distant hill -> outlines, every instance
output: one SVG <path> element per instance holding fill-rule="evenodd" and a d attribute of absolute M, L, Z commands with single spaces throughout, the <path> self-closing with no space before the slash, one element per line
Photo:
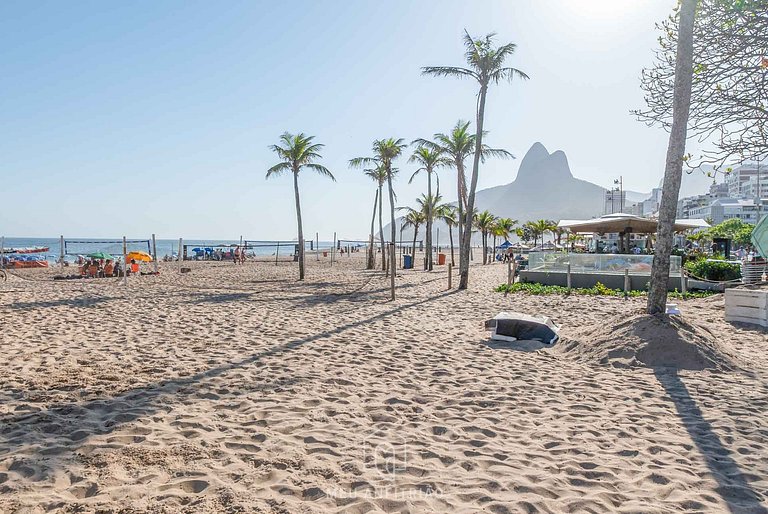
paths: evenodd
<path fill-rule="evenodd" d="M 550 154 L 542 143 L 537 142 L 526 153 L 521 163 L 516 179 L 512 183 L 476 191 L 476 204 L 479 211 L 488 210 L 497 216 L 514 218 L 522 222 L 539 219 L 569 219 L 590 218 L 601 214 L 606 189 L 589 182 L 575 178 L 570 170 L 565 152 L 559 151 Z M 436 224 L 440 231 L 440 242 L 447 242 L 447 227 L 443 224 Z M 412 230 L 404 230 L 402 239 L 407 240 L 413 237 Z M 421 227 L 419 240 L 425 231 Z"/>
<path fill-rule="evenodd" d="M 521 163 L 516 179 L 511 183 L 476 191 L 476 204 L 479 211 L 488 210 L 497 216 L 515 219 L 521 223 L 532 220 L 543 219 L 559 220 L 564 219 L 586 219 L 602 215 L 606 189 L 590 182 L 576 178 L 572 175 L 565 152 L 559 150 L 551 153 L 538 141 L 526 153 Z M 713 180 L 700 171 L 684 175 L 681 187 L 680 197 L 705 193 Z M 643 201 L 650 197 L 650 193 L 627 191 L 627 204 Z M 447 242 L 447 227 L 441 223 L 436 223 L 434 227 L 439 228 L 441 244 Z M 403 232 L 403 241 L 410 240 L 414 233 L 408 229 Z M 420 227 L 419 239 L 423 238 L 424 228 Z"/>

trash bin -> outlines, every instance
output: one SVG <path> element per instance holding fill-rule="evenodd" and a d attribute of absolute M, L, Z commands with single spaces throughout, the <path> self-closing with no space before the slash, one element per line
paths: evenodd
<path fill-rule="evenodd" d="M 438 265 L 445 265 L 446 261 L 446 254 L 442 253 L 439 253 L 438 256 Z"/>
<path fill-rule="evenodd" d="M 403 268 L 405 269 L 409 269 L 413 268 L 413 257 L 410 255 L 403 255 Z"/>
<path fill-rule="evenodd" d="M 327 257 L 328 256 L 328 252 L 326 251 L 321 252 L 323 253 L 323 257 Z"/>

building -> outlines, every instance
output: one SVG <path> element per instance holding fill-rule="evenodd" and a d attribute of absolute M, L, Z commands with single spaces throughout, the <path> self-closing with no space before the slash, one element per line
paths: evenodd
<path fill-rule="evenodd" d="M 718 184 L 713 182 L 710 187 L 709 192 L 704 194 L 683 198 L 678 201 L 677 214 L 677 218 L 682 219 L 700 217 L 691 214 L 691 210 L 695 209 L 699 209 L 707 206 L 715 200 L 722 198 L 728 198 L 728 183 L 722 183 Z"/>
<path fill-rule="evenodd" d="M 734 169 L 726 175 L 725 182 L 728 186 L 728 197 L 733 198 L 755 198 L 757 190 L 757 183 L 760 182 L 760 190 L 768 190 L 763 188 L 763 184 L 768 184 L 768 165 L 760 165 L 756 163 L 748 163 Z M 746 193 L 745 189 L 751 190 L 752 196 Z M 760 197 L 766 197 L 762 193 Z"/>
<path fill-rule="evenodd" d="M 747 223 L 756 224 L 759 220 L 759 216 L 768 212 L 768 199 L 763 199 L 760 206 L 757 201 L 753 199 L 731 198 L 720 198 L 712 201 L 708 204 L 690 208 L 688 214 L 687 218 L 700 218 L 710 220 L 713 226 L 729 219 L 737 218 Z"/>
<path fill-rule="evenodd" d="M 626 191 L 612 190 L 606 190 L 603 214 L 610 214 L 623 212 L 623 209 L 627 208 L 626 197 Z"/>

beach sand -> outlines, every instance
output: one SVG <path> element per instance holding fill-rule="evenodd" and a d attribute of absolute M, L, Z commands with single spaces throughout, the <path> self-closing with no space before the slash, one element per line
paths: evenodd
<path fill-rule="evenodd" d="M 602 297 L 502 295 L 491 290 L 507 278 L 505 265 L 473 266 L 469 291 L 448 291 L 445 266 L 432 273 L 408 270 L 398 273 L 398 300 L 389 302 L 388 281 L 378 272 L 361 271 L 363 255 L 356 254 L 333 265 L 308 254 L 307 281 L 298 283 L 295 264 L 191 263 L 192 273 L 180 275 L 176 264 L 162 263 L 160 276 L 131 277 L 127 287 L 117 280 L 48 281 L 51 271 L 10 277 L 0 288 L 0 512 L 228 512 L 301 513 L 324 512 L 768 512 L 768 332 L 723 321 L 723 296 L 678 302 L 684 319 L 704 338 L 716 340 L 732 371 L 628 367 L 626 359 L 601 365 L 589 342 L 607 343 L 596 327 L 616 327 L 622 337 L 630 337 L 620 322 L 640 315 L 645 300 Z M 482 322 L 502 310 L 548 315 L 562 326 L 563 341 L 550 350 L 489 342 Z"/>

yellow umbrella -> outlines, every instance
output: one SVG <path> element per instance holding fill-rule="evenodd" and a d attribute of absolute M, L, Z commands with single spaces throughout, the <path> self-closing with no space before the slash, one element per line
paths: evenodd
<path fill-rule="evenodd" d="M 126 258 L 129 263 L 131 260 L 147 262 L 151 262 L 153 259 L 151 255 L 145 252 L 141 251 L 134 251 L 127 254 Z"/>

